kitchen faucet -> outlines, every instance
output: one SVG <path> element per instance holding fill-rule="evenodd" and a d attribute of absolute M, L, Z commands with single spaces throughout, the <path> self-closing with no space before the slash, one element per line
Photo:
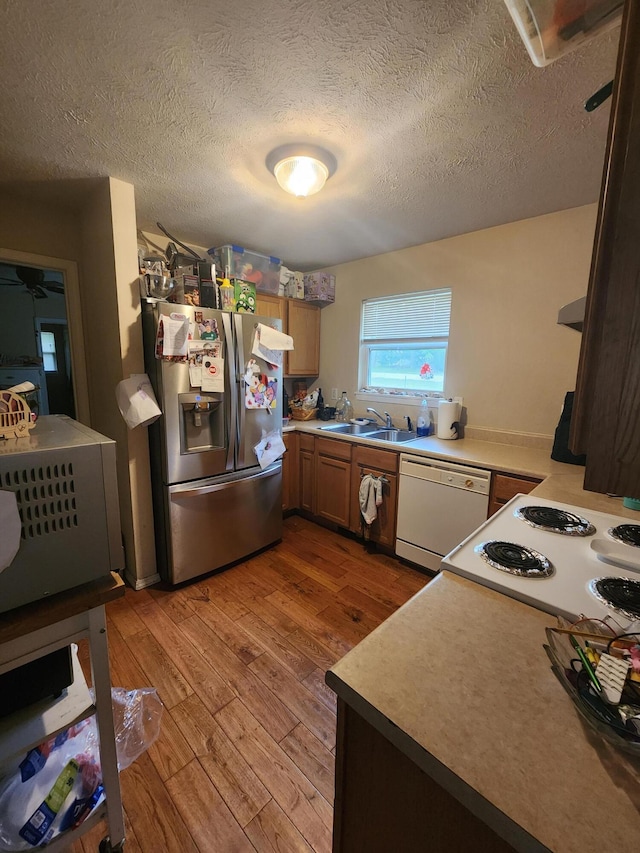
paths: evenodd
<path fill-rule="evenodd" d="M 367 407 L 366 411 L 375 414 L 379 419 L 384 424 L 387 429 L 392 429 L 394 428 L 390 414 L 387 412 L 383 412 L 386 417 L 386 421 L 374 408 Z"/>

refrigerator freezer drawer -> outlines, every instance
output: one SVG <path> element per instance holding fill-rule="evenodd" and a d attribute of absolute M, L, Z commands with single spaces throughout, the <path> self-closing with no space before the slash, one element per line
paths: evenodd
<path fill-rule="evenodd" d="M 228 565 L 267 546 L 280 539 L 282 535 L 282 470 L 279 462 L 268 469 L 247 475 L 210 479 L 166 488 L 165 499 L 168 561 L 162 572 L 164 579 L 173 584 L 178 584 Z"/>

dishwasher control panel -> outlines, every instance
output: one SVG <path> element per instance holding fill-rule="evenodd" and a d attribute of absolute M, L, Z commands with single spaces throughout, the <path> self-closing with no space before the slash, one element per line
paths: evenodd
<path fill-rule="evenodd" d="M 444 462 L 426 457 L 411 456 L 406 454 L 401 454 L 399 470 L 400 475 L 409 476 L 457 488 L 489 495 L 491 472 L 454 463 Z"/>

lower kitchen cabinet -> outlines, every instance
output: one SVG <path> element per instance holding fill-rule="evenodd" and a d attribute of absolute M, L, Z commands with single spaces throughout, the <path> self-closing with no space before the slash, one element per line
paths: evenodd
<path fill-rule="evenodd" d="M 315 463 L 315 440 L 314 436 L 301 433 L 299 437 L 298 469 L 299 475 L 299 507 L 304 510 L 310 513 L 315 513 L 315 472 L 316 468 Z"/>
<path fill-rule="evenodd" d="M 518 493 L 526 494 L 530 493 L 541 481 L 537 479 L 531 479 L 511 476 L 506 474 L 494 473 L 492 477 L 488 511 L 488 518 L 496 512 Z"/>
<path fill-rule="evenodd" d="M 333 853 L 351 853 L 356 850 L 371 853 L 415 853 L 419 851 L 447 851 L 461 853 L 472 850 L 487 853 L 514 853 L 515 849 L 505 841 L 420 768 L 358 713 L 339 698 L 337 710 L 336 778 L 333 844 Z"/>
<path fill-rule="evenodd" d="M 284 512 L 289 511 L 297 508 L 299 504 L 299 483 L 298 464 L 299 460 L 298 449 L 298 437 L 297 433 L 283 433 L 283 441 L 286 447 L 286 451 L 282 459 L 282 507 Z"/>
<path fill-rule="evenodd" d="M 331 439 L 316 438 L 316 497 L 315 514 L 346 528 L 350 526 L 351 498 L 351 463 L 352 445 L 347 442 L 343 442 Z"/>
<path fill-rule="evenodd" d="M 357 445 L 354 451 L 352 468 L 351 501 L 351 529 L 357 533 L 361 532 L 364 524 L 359 505 L 359 492 L 362 478 L 369 474 L 382 479 L 382 503 L 377 510 L 377 517 L 369 528 L 369 540 L 394 549 L 396 528 L 398 481 L 398 453 Z"/>

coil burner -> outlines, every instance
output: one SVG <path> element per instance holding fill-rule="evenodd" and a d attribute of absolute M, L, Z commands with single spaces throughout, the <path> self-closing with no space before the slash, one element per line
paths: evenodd
<path fill-rule="evenodd" d="M 524 521 L 532 527 L 571 536 L 588 536 L 593 534 L 596 529 L 589 521 L 571 512 L 553 507 L 541 506 L 525 506 L 515 510 L 514 515 Z"/>
<path fill-rule="evenodd" d="M 608 534 L 617 541 L 635 547 L 640 547 L 640 525 L 628 524 L 623 524 L 609 529 Z"/>
<path fill-rule="evenodd" d="M 489 541 L 479 545 L 474 549 L 482 559 L 495 569 L 520 577 L 534 579 L 543 579 L 549 577 L 555 572 L 551 562 L 542 554 L 532 549 L 513 543 L 501 541 Z"/>
<path fill-rule="evenodd" d="M 604 604 L 618 613 L 632 620 L 640 619 L 640 582 L 622 577 L 605 577 L 592 580 L 589 585 L 591 592 Z"/>

